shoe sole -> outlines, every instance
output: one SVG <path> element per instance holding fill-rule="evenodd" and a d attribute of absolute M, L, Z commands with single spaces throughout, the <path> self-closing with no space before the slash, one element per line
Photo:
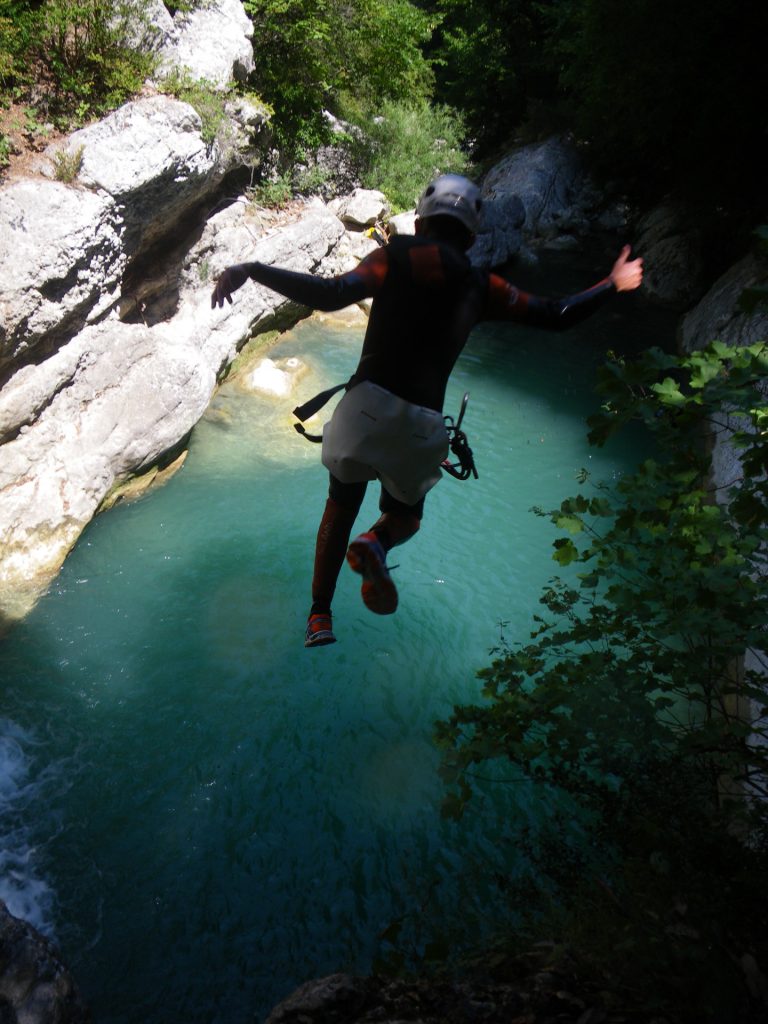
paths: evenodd
<path fill-rule="evenodd" d="M 378 615 L 385 615 L 395 613 L 398 603 L 397 590 L 386 568 L 365 542 L 353 542 L 349 547 L 346 557 L 351 569 L 362 576 L 361 595 L 363 602 L 369 610 Z"/>
<path fill-rule="evenodd" d="M 337 642 L 337 638 L 331 633 L 323 635 L 316 635 L 311 638 L 305 640 L 304 647 L 309 648 L 317 646 L 323 646 L 332 644 Z"/>

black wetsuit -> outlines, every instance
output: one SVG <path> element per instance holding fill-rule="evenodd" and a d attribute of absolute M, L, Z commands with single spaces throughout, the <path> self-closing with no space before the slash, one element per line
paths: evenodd
<path fill-rule="evenodd" d="M 502 277 L 472 267 L 467 256 L 456 247 L 418 236 L 402 236 L 368 255 L 354 270 L 332 278 L 322 278 L 255 263 L 245 265 L 251 278 L 289 298 L 314 309 L 334 311 L 372 296 L 372 305 L 360 360 L 352 382 L 370 380 L 406 400 L 441 412 L 449 375 L 473 327 L 481 321 L 515 321 L 552 329 L 564 329 L 586 318 L 616 290 L 608 277 L 586 291 L 561 299 L 546 299 L 520 291 Z"/>

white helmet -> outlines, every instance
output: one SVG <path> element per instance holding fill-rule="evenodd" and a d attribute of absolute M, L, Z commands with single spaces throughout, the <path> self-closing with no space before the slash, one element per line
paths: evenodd
<path fill-rule="evenodd" d="M 454 174 L 443 174 L 428 185 L 420 199 L 416 208 L 416 217 L 425 218 L 441 215 L 453 217 L 461 222 L 471 234 L 476 234 L 479 226 L 479 213 L 482 203 L 479 188 L 467 178 Z"/>

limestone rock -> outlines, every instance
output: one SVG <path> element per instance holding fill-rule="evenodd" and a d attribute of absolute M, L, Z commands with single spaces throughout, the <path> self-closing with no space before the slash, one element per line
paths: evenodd
<path fill-rule="evenodd" d="M 73 981 L 52 945 L 30 925 L 12 916 L 0 900 L 0 1020 L 9 1024 L 89 1024 L 91 1015 Z"/>
<path fill-rule="evenodd" d="M 346 225 L 356 229 L 361 229 L 372 226 L 378 221 L 384 220 L 390 211 L 389 207 L 383 194 L 376 190 L 358 188 L 350 195 L 330 202 L 329 207 L 340 219 Z"/>
<path fill-rule="evenodd" d="M 530 1013 L 551 1003 L 559 1009 L 569 1009 L 567 999 L 551 999 L 549 992 L 530 991 L 524 995 L 520 986 L 513 984 L 419 978 L 407 981 L 374 976 L 363 978 L 345 974 L 335 974 L 303 984 L 272 1011 L 264 1024 L 396 1024 L 465 1024 L 469 1021 L 504 1024 L 517 1019 L 535 1021 L 551 1020 L 555 1017 Z"/>
<path fill-rule="evenodd" d="M 680 210 L 670 204 L 664 204 L 651 211 L 638 223 L 638 236 L 634 249 L 644 258 L 644 273 L 643 288 L 646 294 L 660 303 L 681 311 L 689 308 L 703 293 L 703 280 L 702 241 L 699 231 L 687 222 Z"/>
<path fill-rule="evenodd" d="M 102 120 L 70 135 L 66 148 L 70 152 L 82 149 L 81 167 L 77 178 L 78 184 L 112 197 L 122 221 L 123 247 L 129 253 L 152 243 L 219 182 L 228 168 L 219 163 L 218 147 L 206 145 L 202 138 L 200 117 L 189 104 L 161 94 L 127 103 Z"/>
<path fill-rule="evenodd" d="M 133 0 L 134 9 L 138 11 L 140 17 L 132 21 L 128 35 L 128 41 L 134 48 L 148 50 L 156 53 L 174 36 L 175 30 L 173 18 L 161 0 Z"/>
<path fill-rule="evenodd" d="M 745 289 L 758 286 L 768 287 L 766 268 L 750 254 L 732 267 L 716 281 L 697 305 L 682 319 L 681 344 L 685 352 L 697 351 L 716 339 L 731 345 L 746 345 L 765 339 L 768 335 L 768 313 L 763 306 L 749 315 L 739 307 L 740 296 Z"/>
<path fill-rule="evenodd" d="M 330 1024 L 353 1020 L 366 1003 L 368 986 L 365 979 L 339 973 L 304 984 L 277 1006 L 267 1018 L 266 1024 L 292 1024 L 303 1020 L 310 1022 L 323 1020 Z"/>
<path fill-rule="evenodd" d="M 474 244 L 469 251 L 469 257 L 474 266 L 491 267 L 503 264 L 519 251 L 522 241 L 522 228 L 525 221 L 525 210 L 521 199 L 518 195 L 500 193 L 495 198 L 484 200 L 481 212 L 480 227 Z"/>
<path fill-rule="evenodd" d="M 180 299 L 173 317 L 153 325 L 122 323 L 115 317 L 87 327 L 46 360 L 19 368 L 0 393 L 0 430 L 6 442 L 0 446 L 0 614 L 11 620 L 27 611 L 56 572 L 83 529 L 117 485 L 175 452 L 208 407 L 219 377 L 248 337 L 282 320 L 294 323 L 301 311 L 276 294 L 249 282 L 223 310 L 209 308 L 212 278 L 228 264 L 253 258 L 303 271 L 315 271 L 344 234 L 343 225 L 321 204 L 309 206 L 301 219 L 279 231 L 256 238 L 244 204 L 235 204 L 212 217 L 181 270 Z"/>
<path fill-rule="evenodd" d="M 52 337 L 73 329 L 104 312 L 114 301 L 127 258 L 120 245 L 122 225 L 117 209 L 107 196 L 69 187 L 59 182 L 21 180 L 0 191 L 0 236 L 4 240 L 0 252 L 0 370 Z"/>
<path fill-rule="evenodd" d="M 413 235 L 415 232 L 415 211 L 407 211 L 390 217 L 387 223 L 389 230 L 393 236 L 400 235 Z"/>
<path fill-rule="evenodd" d="M 206 146 L 200 135 L 200 118 L 189 105 L 161 95 L 128 103 L 102 121 L 72 134 L 64 148 L 71 152 L 81 151 L 82 161 L 76 185 L 36 179 L 20 180 L 0 190 L 0 307 L 0 371 L 39 348 L 53 349 L 83 326 L 101 319 L 120 303 L 123 274 L 129 262 L 163 236 L 171 235 L 179 220 L 211 194 L 228 171 L 254 159 L 253 139 L 265 120 L 265 112 L 246 100 L 233 101 L 229 108 L 231 116 L 214 145 Z M 42 167 L 52 175 L 51 152 Z"/>
<path fill-rule="evenodd" d="M 159 49 L 161 60 L 161 74 L 176 69 L 188 72 L 193 79 L 202 79 L 214 87 L 225 88 L 234 80 L 244 82 L 254 67 L 252 38 L 254 25 L 246 15 L 241 0 L 211 0 L 186 12 L 177 12 L 167 37 Z"/>
<path fill-rule="evenodd" d="M 753 344 L 768 337 L 768 313 L 763 306 L 749 315 L 740 308 L 739 299 L 745 289 L 757 286 L 768 287 L 768 273 L 765 266 L 750 255 L 735 265 L 719 278 L 697 305 L 683 318 L 680 333 L 680 344 L 683 352 L 693 352 L 702 349 L 715 339 L 734 346 Z M 726 429 L 713 433 L 712 471 L 715 481 L 720 485 L 732 484 L 741 478 L 742 472 L 738 451 L 729 443 L 729 434 L 736 429 L 743 429 L 743 422 L 732 422 L 725 409 L 721 414 L 720 425 Z"/>
<path fill-rule="evenodd" d="M 514 195 L 521 201 L 525 216 L 523 227 L 527 236 L 551 237 L 564 231 L 583 230 L 587 225 L 587 215 L 597 203 L 598 197 L 586 174 L 577 149 L 565 139 L 553 137 L 543 142 L 524 146 L 514 151 L 493 168 L 483 180 L 482 191 L 484 200 L 497 201 L 501 196 Z"/>
<path fill-rule="evenodd" d="M 294 391 L 296 382 L 306 371 L 307 367 L 297 357 L 290 357 L 277 361 L 265 356 L 254 367 L 245 374 L 245 386 L 251 390 L 278 397 L 286 397 Z"/>

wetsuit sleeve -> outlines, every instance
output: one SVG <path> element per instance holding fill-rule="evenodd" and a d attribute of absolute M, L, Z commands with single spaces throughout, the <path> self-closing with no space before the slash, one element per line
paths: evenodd
<path fill-rule="evenodd" d="M 604 279 L 585 291 L 559 299 L 546 298 L 523 292 L 501 277 L 490 274 L 484 319 L 516 321 L 555 330 L 564 330 L 584 320 L 604 304 L 607 299 L 617 292 L 610 278 Z"/>
<path fill-rule="evenodd" d="M 292 300 L 314 309 L 325 311 L 334 311 L 376 294 L 386 276 L 387 260 L 379 258 L 379 253 L 384 254 L 384 250 L 377 250 L 364 259 L 355 269 L 344 274 L 327 278 L 293 271 L 256 262 L 242 264 L 243 268 L 251 279 Z"/>

